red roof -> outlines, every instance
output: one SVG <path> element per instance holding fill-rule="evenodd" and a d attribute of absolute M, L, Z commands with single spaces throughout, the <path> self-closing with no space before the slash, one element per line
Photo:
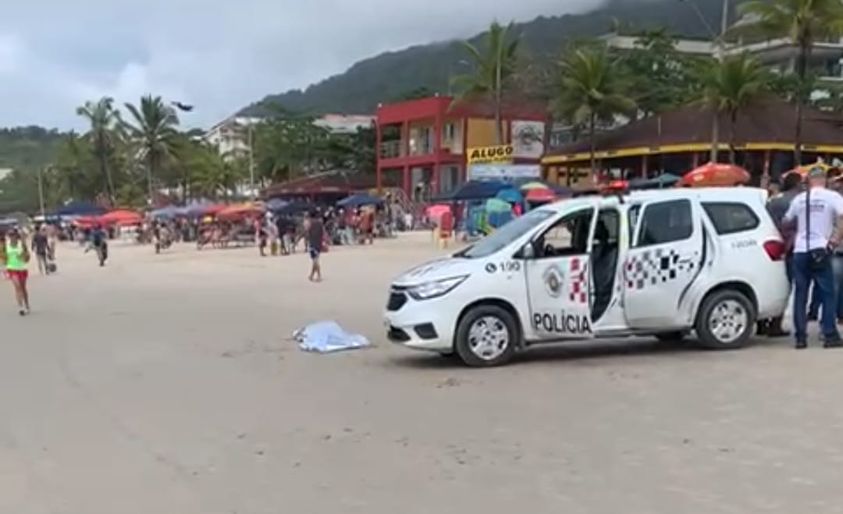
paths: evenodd
<path fill-rule="evenodd" d="M 329 194 L 333 193 L 340 194 L 348 194 L 356 191 L 373 188 L 375 184 L 374 178 L 369 178 L 339 174 L 323 175 L 304 177 L 272 185 L 265 189 L 262 193 L 262 197 L 267 198 L 284 196 Z"/>

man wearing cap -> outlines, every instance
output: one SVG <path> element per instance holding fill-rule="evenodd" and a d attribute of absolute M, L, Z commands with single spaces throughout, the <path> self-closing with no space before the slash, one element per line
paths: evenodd
<path fill-rule="evenodd" d="M 831 250 L 840 244 L 843 233 L 843 196 L 826 188 L 827 180 L 826 173 L 820 166 L 810 169 L 808 176 L 808 190 L 799 194 L 792 202 L 784 217 L 784 223 L 796 225 L 793 252 L 793 274 L 795 285 L 794 314 L 794 324 L 797 349 L 807 348 L 807 307 L 809 286 L 813 280 L 820 290 L 823 304 L 821 326 L 825 348 L 843 347 L 836 323 L 836 300 L 831 258 Z"/>

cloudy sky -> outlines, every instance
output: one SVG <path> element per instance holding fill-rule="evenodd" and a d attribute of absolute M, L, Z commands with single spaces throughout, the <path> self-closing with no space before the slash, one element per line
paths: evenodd
<path fill-rule="evenodd" d="M 387 50 L 437 40 L 469 36 L 483 29 L 495 17 L 501 20 L 527 20 L 541 14 L 549 15 L 578 11 L 597 0 L 520 0 L 516 2 L 479 2 L 475 0 L 187 0 L 50 0 L 0 1 L 4 4 L 0 16 L 0 126 L 37 124 L 65 129 L 83 127 L 74 110 L 86 100 L 112 95 L 121 105 L 149 92 L 196 105 L 196 112 L 183 117 L 186 124 L 205 127 L 264 95 L 301 87 L 344 70 L 357 60 Z"/>

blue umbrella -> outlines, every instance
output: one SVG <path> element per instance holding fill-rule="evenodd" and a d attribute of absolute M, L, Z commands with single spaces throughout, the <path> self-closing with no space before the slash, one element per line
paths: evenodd
<path fill-rule="evenodd" d="M 56 210 L 54 214 L 57 216 L 91 216 L 105 214 L 106 209 L 87 202 L 72 202 Z"/>
<path fill-rule="evenodd" d="M 495 197 L 502 189 L 512 188 L 511 184 L 495 181 L 469 181 L 450 193 L 438 198 L 439 201 L 455 201 L 486 200 Z"/>
<path fill-rule="evenodd" d="M 522 194 L 518 189 L 512 188 L 505 188 L 507 189 L 502 189 L 496 194 L 496 198 L 508 203 L 513 204 L 519 204 L 523 202 L 524 198 Z"/>
<path fill-rule="evenodd" d="M 197 202 L 189 205 L 182 209 L 182 214 L 188 217 L 195 218 L 202 216 L 205 212 L 209 205 L 213 205 L 209 202 Z"/>
<path fill-rule="evenodd" d="M 383 203 L 383 200 L 377 197 L 363 193 L 361 194 L 355 194 L 337 202 L 338 207 L 350 208 L 354 208 L 371 205 L 379 205 Z"/>
<path fill-rule="evenodd" d="M 266 202 L 266 210 L 274 212 L 280 210 L 290 203 L 290 202 L 283 200 L 279 198 L 272 198 Z"/>
<path fill-rule="evenodd" d="M 176 206 L 168 206 L 163 208 L 151 211 L 151 217 L 157 219 L 169 220 L 174 218 L 181 214 L 182 209 Z"/>

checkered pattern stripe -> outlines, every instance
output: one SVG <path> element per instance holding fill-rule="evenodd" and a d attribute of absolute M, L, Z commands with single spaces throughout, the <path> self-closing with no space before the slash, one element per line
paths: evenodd
<path fill-rule="evenodd" d="M 583 304 L 588 303 L 587 278 L 587 261 L 579 258 L 574 258 L 569 261 L 568 280 L 568 291 L 569 299 L 573 302 Z"/>
<path fill-rule="evenodd" d="M 698 252 L 684 254 L 672 249 L 656 249 L 633 253 L 627 258 L 624 269 L 624 277 L 627 288 L 637 290 L 674 280 L 683 275 L 693 273 L 698 265 L 699 256 Z"/>

